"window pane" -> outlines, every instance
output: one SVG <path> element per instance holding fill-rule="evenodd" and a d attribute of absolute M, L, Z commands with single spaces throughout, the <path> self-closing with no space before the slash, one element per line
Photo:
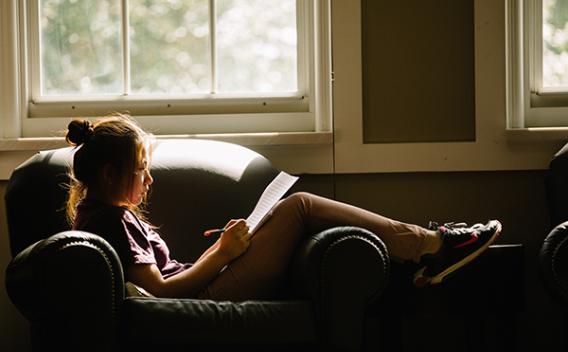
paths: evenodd
<path fill-rule="evenodd" d="M 564 0 L 543 0 L 543 87 L 568 87 L 568 1 Z"/>
<path fill-rule="evenodd" d="M 130 44 L 131 66 L 131 92 L 136 93 L 170 93 L 177 94 L 210 92 L 209 18 L 208 1 L 204 0 L 130 0 Z"/>
<path fill-rule="evenodd" d="M 270 92 L 297 91 L 297 75 L 296 0 L 217 0 L 217 36 L 216 40 L 217 52 L 217 76 L 218 92 Z"/>
<path fill-rule="evenodd" d="M 41 78 L 43 95 L 113 94 L 122 94 L 122 80 L 120 32 L 120 0 L 42 0 L 40 7 L 41 49 Z"/>

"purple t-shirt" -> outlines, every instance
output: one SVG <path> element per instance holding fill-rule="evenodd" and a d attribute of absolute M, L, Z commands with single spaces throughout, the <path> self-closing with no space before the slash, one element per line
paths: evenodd
<path fill-rule="evenodd" d="M 116 251 L 124 269 L 134 264 L 155 264 L 165 279 L 189 268 L 192 264 L 179 262 L 170 258 L 170 252 L 165 242 L 153 228 L 125 207 L 112 206 L 96 200 L 86 199 L 79 203 L 73 229 L 90 232 L 99 235 L 109 242 Z"/>

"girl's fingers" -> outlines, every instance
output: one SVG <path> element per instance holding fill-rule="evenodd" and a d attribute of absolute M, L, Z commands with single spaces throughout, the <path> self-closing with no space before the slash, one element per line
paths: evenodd
<path fill-rule="evenodd" d="M 245 220 L 244 219 L 240 219 L 235 225 L 237 228 L 242 229 L 248 229 L 248 226 Z"/>
<path fill-rule="evenodd" d="M 232 227 L 233 225 L 237 223 L 238 220 L 232 219 L 227 223 L 228 224 L 224 227 L 227 228 Z"/>
<path fill-rule="evenodd" d="M 226 226 L 226 228 L 232 228 L 239 229 L 243 228 L 247 226 L 246 221 L 243 219 L 231 219 Z"/>

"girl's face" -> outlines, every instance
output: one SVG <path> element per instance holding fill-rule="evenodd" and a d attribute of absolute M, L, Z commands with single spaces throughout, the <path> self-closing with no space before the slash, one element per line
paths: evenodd
<path fill-rule="evenodd" d="M 150 186 L 153 182 L 153 178 L 150 174 L 149 156 L 145 148 L 141 153 L 142 157 L 137 164 L 136 168 L 135 168 L 130 191 L 127 195 L 128 200 L 127 198 L 126 202 L 133 205 L 139 205 L 144 199 L 148 191 Z"/>

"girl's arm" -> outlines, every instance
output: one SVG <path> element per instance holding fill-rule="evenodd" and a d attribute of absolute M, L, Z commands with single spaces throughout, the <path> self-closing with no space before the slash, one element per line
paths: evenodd
<path fill-rule="evenodd" d="M 140 286 L 154 295 L 158 297 L 194 297 L 210 283 L 218 274 L 222 268 L 246 251 L 250 243 L 250 236 L 245 220 L 232 220 L 227 226 L 227 230 L 222 234 L 220 239 L 204 253 L 194 265 L 188 269 L 174 276 L 164 279 L 156 265 L 152 264 L 134 264 L 127 268 L 127 275 L 130 281 Z"/>
<path fill-rule="evenodd" d="M 219 247 L 219 244 L 220 240 L 218 239 L 215 243 L 208 248 L 197 260 L 195 263 L 195 264 L 202 260 L 205 257 L 210 253 L 215 250 Z"/>
<path fill-rule="evenodd" d="M 132 265 L 127 269 L 127 273 L 129 280 L 138 285 L 157 297 L 195 297 L 219 272 L 230 261 L 217 253 L 211 253 L 188 269 L 176 275 L 164 280 L 158 268 L 155 264 L 138 264 Z"/>

